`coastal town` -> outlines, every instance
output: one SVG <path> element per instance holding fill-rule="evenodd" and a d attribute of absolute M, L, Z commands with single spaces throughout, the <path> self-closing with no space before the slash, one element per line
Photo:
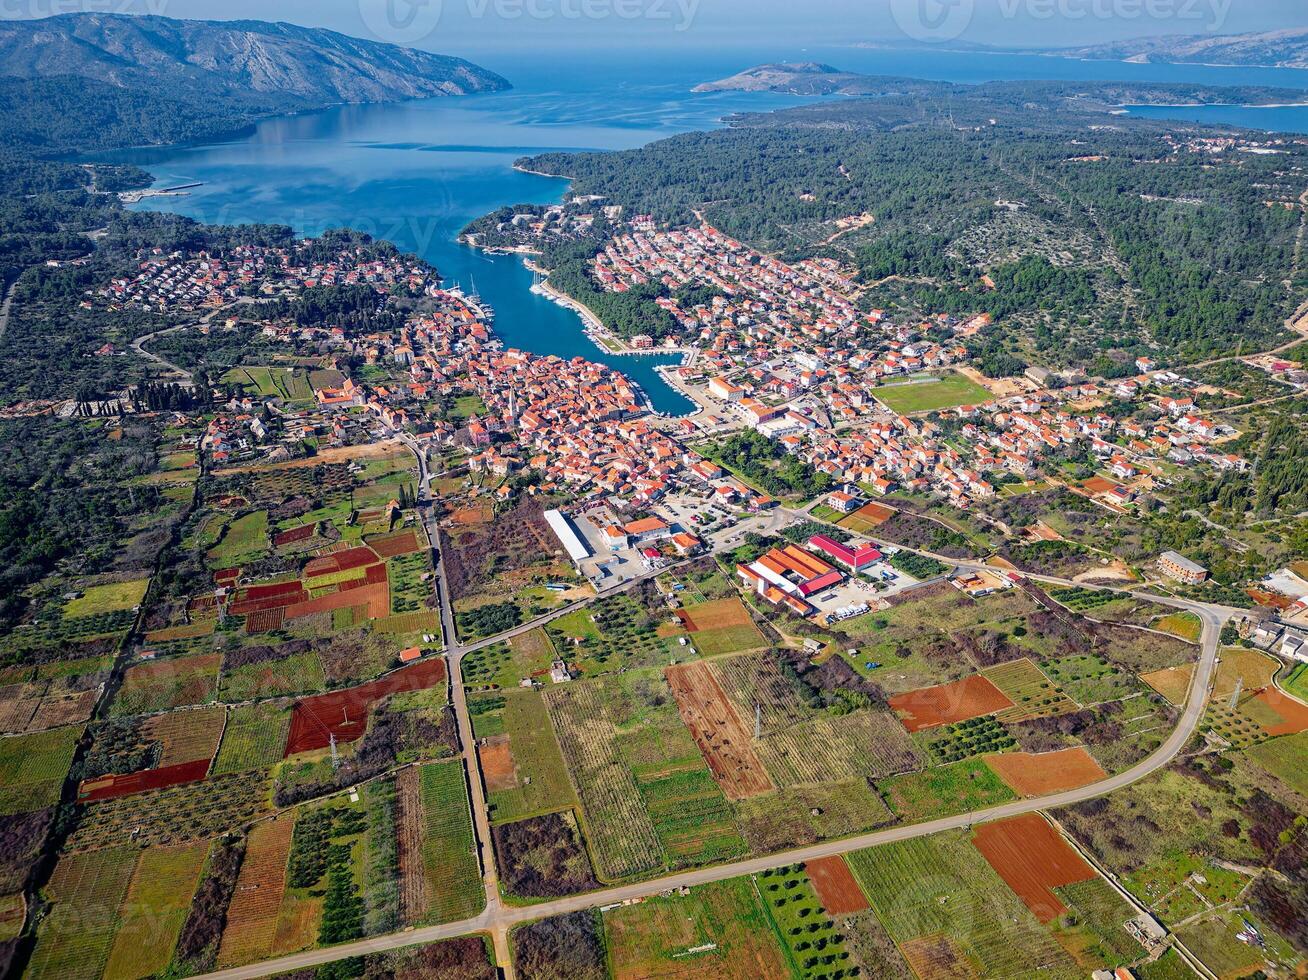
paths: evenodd
<path fill-rule="evenodd" d="M 1229 67 L 1155 64 L 1175 38 L 1154 38 L 1118 81 L 1071 81 L 1031 54 L 992 54 L 996 82 L 972 82 L 970 56 L 913 46 L 903 56 L 950 80 L 864 75 L 815 61 L 765 65 L 690 89 L 691 61 L 613 47 L 550 60 L 537 13 L 484 21 L 513 80 L 459 58 L 290 23 L 80 14 L 0 23 L 9 94 L 0 345 L 0 977 L 27 980 L 648 980 L 707 976 L 735 980 L 1304 980 L 1308 948 L 1308 137 L 1242 130 L 1223 121 L 1298 112 L 1290 67 L 1254 88 Z M 1200 38 L 1204 60 L 1308 45 L 1286 31 L 1247 39 Z M 358 11 L 374 35 L 398 37 L 441 11 L 413 11 Z M 853 68 L 887 59 L 855 37 L 838 50 Z M 591 16 L 559 25 L 570 43 L 598 26 Z M 735 4 L 762 26 L 766 5 Z"/>

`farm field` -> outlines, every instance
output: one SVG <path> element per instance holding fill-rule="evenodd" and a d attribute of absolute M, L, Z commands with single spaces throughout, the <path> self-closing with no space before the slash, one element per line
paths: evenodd
<path fill-rule="evenodd" d="M 309 373 L 301 368 L 286 368 L 266 366 L 240 366 L 232 369 L 222 376 L 221 383 L 225 385 L 240 386 L 259 398 L 279 398 L 285 401 L 310 401 L 314 398 L 313 390 L 309 383 Z"/>
<path fill-rule="evenodd" d="M 283 758 L 290 725 L 291 713 L 287 704 L 282 702 L 264 702 L 257 704 L 237 706 L 231 710 L 215 762 L 211 771 L 215 775 L 269 769 Z"/>
<path fill-rule="evenodd" d="M 162 748 L 157 767 L 163 768 L 201 760 L 207 762 L 213 759 L 223 735 L 226 718 L 225 708 L 218 707 L 171 712 L 150 717 L 141 727 L 145 737 L 161 742 Z"/>
<path fill-rule="evenodd" d="M 708 664 L 702 662 L 668 668 L 666 676 L 681 717 L 698 746 L 714 777 L 729 799 L 741 799 L 770 792 L 774 787 L 768 773 L 751 745 L 750 731 L 716 680 Z"/>
<path fill-rule="evenodd" d="M 9 815 L 34 811 L 58 802 L 64 780 L 71 765 L 81 730 L 81 726 L 70 726 L 37 733 L 0 739 L 0 814 Z"/>
<path fill-rule="evenodd" d="M 984 976 L 1009 977 L 1038 975 L 1070 980 L 1084 976 L 1068 956 L 978 852 L 964 832 L 953 832 L 860 851 L 848 856 L 851 868 L 891 938 L 900 944 L 908 961 L 920 975 L 952 975 L 947 971 L 962 969 Z"/>
<path fill-rule="evenodd" d="M 261 773 L 236 773 L 104 800 L 90 805 L 68 840 L 68 848 L 78 850 L 117 845 L 129 839 L 142 846 L 155 844 L 168 845 L 213 838 L 242 826 L 267 810 L 270 805 L 266 775 Z"/>
<path fill-rule="evenodd" d="M 152 848 L 141 853 L 122 905 L 118 912 L 119 926 L 104 974 L 105 980 L 143 980 L 166 970 L 186 918 L 209 850 L 208 843 L 195 843 L 178 847 Z"/>
<path fill-rule="evenodd" d="M 477 739 L 508 737 L 507 748 L 496 750 L 502 767 L 509 760 L 513 766 L 511 775 L 501 771 L 501 780 L 496 787 L 488 786 L 487 804 L 491 820 L 496 823 L 513 821 L 576 806 L 576 799 L 542 694 L 534 691 L 510 690 L 497 695 L 475 698 L 468 702 Z"/>
<path fill-rule="evenodd" d="M 622 697 L 631 678 L 628 674 L 550 688 L 545 700 L 571 778 L 585 815 L 585 826 L 600 877 L 605 880 L 617 880 L 653 871 L 664 864 L 662 843 L 641 794 L 634 771 L 625 759 L 619 730 L 633 728 L 640 735 L 650 734 L 657 742 L 663 726 L 649 725 L 643 707 Z M 660 677 L 645 675 L 652 688 L 667 688 Z"/>
<path fill-rule="evenodd" d="M 986 389 L 960 374 L 951 372 L 942 376 L 937 381 L 925 383 L 902 383 L 877 387 L 873 393 L 875 398 L 892 411 L 898 414 L 938 411 L 965 405 L 979 405 L 991 400 L 991 395 Z"/>
<path fill-rule="evenodd" d="M 1078 705 L 1068 697 L 1029 659 L 1021 659 L 982 670 L 982 675 L 999 689 L 1012 703 L 1013 707 L 1002 710 L 995 717 L 1001 724 L 1038 718 L 1052 717 L 1077 710 Z"/>
<path fill-rule="evenodd" d="M 1308 733 L 1299 733 L 1263 742 L 1245 750 L 1245 754 L 1254 762 L 1275 776 L 1296 792 L 1308 797 L 1308 765 L 1304 765 L 1308 757 Z"/>
<path fill-rule="evenodd" d="M 113 848 L 88 853 L 65 856 L 57 865 L 45 892 L 54 905 L 41 924 L 27 975 L 35 980 L 99 980 L 109 960 L 118 923 L 117 912 L 128 892 L 136 862 L 136 851 L 131 848 Z"/>
<path fill-rule="evenodd" d="M 1101 657 L 1093 655 L 1081 655 L 1044 661 L 1040 665 L 1048 677 L 1071 698 L 1083 705 L 1093 705 L 1124 698 L 1140 693 L 1145 690 L 1135 675 Z"/>
<path fill-rule="evenodd" d="M 286 888 L 286 872 L 296 820 L 291 816 L 261 823 L 251 832 L 218 951 L 217 964 L 220 969 L 268 958 L 272 953 L 278 922 L 278 915 Z"/>
<path fill-rule="evenodd" d="M 1291 695 L 1301 701 L 1308 702 L 1308 664 L 1298 664 L 1293 667 L 1288 674 L 1280 682 L 1283 689 Z"/>
<path fill-rule="evenodd" d="M 857 778 L 878 779 L 919 768 L 925 763 L 922 754 L 893 715 L 881 708 L 871 708 L 837 716 L 818 716 L 763 735 L 753 743 L 755 752 L 776 784 L 780 786 L 806 785 Z"/>
<path fill-rule="evenodd" d="M 1177 707 L 1185 703 L 1193 676 L 1194 666 L 1188 665 L 1167 668 L 1142 674 L 1138 678 Z"/>
<path fill-rule="evenodd" d="M 1017 752 L 985 756 L 985 764 L 1019 795 L 1027 797 L 1039 797 L 1085 786 L 1107 778 L 1107 773 L 1083 747 L 1078 747 L 1040 754 Z"/>
<path fill-rule="evenodd" d="M 833 916 L 849 915 L 869 908 L 867 900 L 843 857 L 837 856 L 809 862 L 805 865 L 805 870 L 827 914 Z"/>
<path fill-rule="evenodd" d="M 645 980 L 649 978 L 739 980 L 786 976 L 789 971 L 786 956 L 770 924 L 754 880 L 743 877 L 693 888 L 688 895 L 659 896 L 636 905 L 608 909 L 603 918 L 613 980 Z"/>
<path fill-rule="evenodd" d="M 1013 702 L 989 680 L 980 676 L 972 676 L 953 683 L 909 692 L 890 698 L 889 705 L 897 712 L 908 731 L 916 732 L 929 728 L 1004 711 L 1014 707 Z"/>
<path fill-rule="evenodd" d="M 1095 872 L 1040 814 L 1030 814 L 982 826 L 973 834 L 973 844 L 991 866 L 1041 923 L 1049 924 L 1069 911 L 1055 892 L 1056 888 L 1095 878 Z"/>
<path fill-rule="evenodd" d="M 894 817 L 881 797 L 865 778 L 817 785 L 784 788 L 772 794 L 738 801 L 735 806 L 742 833 L 754 853 L 769 853 L 823 840 L 848 836 L 893 823 Z"/>
<path fill-rule="evenodd" d="M 262 557 L 268 550 L 268 516 L 265 510 L 256 510 L 231 520 L 224 528 L 219 539 L 208 551 L 207 556 L 211 568 L 218 569 L 235 567 Z"/>
<path fill-rule="evenodd" d="M 843 931 L 836 921 L 828 917 L 807 874 L 799 864 L 763 871 L 756 879 L 768 916 L 786 948 L 791 962 L 804 978 L 825 978 L 833 975 L 842 976 L 854 963 Z"/>
<path fill-rule="evenodd" d="M 1054 924 L 1055 933 L 1082 965 L 1111 968 L 1137 961 L 1144 952 L 1143 947 L 1125 928 L 1125 923 L 1136 917 L 1136 911 L 1104 878 L 1097 876 L 1053 889 L 1059 901 L 1071 910 L 1072 915 L 1064 917 Z"/>
<path fill-rule="evenodd" d="M 708 657 L 738 653 L 765 647 L 767 642 L 752 620 L 748 611 L 737 597 L 704 602 L 684 608 L 677 613 L 689 640 L 701 655 Z"/>
<path fill-rule="evenodd" d="M 468 795 L 462 763 L 426 764 L 419 769 L 419 797 L 423 817 L 421 851 L 425 880 L 426 913 L 420 921 L 431 923 L 449 922 L 474 916 L 484 907 L 485 898 L 478 859 L 476 855 Z"/>
<path fill-rule="evenodd" d="M 880 781 L 878 786 L 886 796 L 893 812 L 907 822 L 920 822 L 931 818 L 978 810 L 1015 799 L 1015 794 L 982 759 L 969 759 L 951 765 L 937 767 Z"/>
<path fill-rule="evenodd" d="M 77 618 L 133 610 L 143 601 L 149 582 L 149 578 L 144 578 L 117 583 L 91 586 L 85 589 L 82 595 L 68 603 L 64 608 L 64 617 L 69 618 Z"/>
<path fill-rule="evenodd" d="M 116 717 L 160 711 L 190 705 L 206 703 L 215 697 L 221 656 L 217 654 L 202 654 L 133 664 L 127 669 L 122 685 L 110 708 L 111 715 Z"/>

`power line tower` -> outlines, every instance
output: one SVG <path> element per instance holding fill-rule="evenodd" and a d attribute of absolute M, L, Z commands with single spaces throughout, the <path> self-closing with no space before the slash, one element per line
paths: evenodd
<path fill-rule="evenodd" d="M 1237 683 L 1229 701 L 1228 707 L 1230 711 L 1234 712 L 1238 707 L 1239 702 L 1243 689 L 1243 678 L 1242 676 L 1237 679 Z"/>
<path fill-rule="evenodd" d="M 754 736 L 755 741 L 761 739 L 761 703 L 756 702 L 756 710 Z"/>
<path fill-rule="evenodd" d="M 329 744 L 332 762 L 333 772 L 339 771 L 340 762 L 334 733 L 329 733 Z"/>

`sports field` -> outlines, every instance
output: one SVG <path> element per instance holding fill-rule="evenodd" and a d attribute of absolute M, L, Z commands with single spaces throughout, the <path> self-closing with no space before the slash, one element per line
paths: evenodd
<path fill-rule="evenodd" d="M 978 405 L 991 400 L 991 395 L 987 390 L 962 375 L 950 372 L 935 381 L 907 382 L 878 387 L 874 391 L 874 396 L 890 410 L 902 414 L 936 411 L 967 405 Z"/>

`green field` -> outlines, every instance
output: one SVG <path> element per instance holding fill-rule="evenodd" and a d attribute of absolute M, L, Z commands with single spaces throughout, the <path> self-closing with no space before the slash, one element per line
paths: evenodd
<path fill-rule="evenodd" d="M 35 980 L 96 980 L 103 975 L 120 921 L 118 913 L 132 878 L 137 854 L 136 848 L 122 847 L 65 856 L 58 864 L 46 891 L 54 906 L 41 923 L 37 942 L 26 976 Z"/>
<path fill-rule="evenodd" d="M 1308 664 L 1297 664 L 1280 685 L 1285 691 L 1301 701 L 1308 702 Z"/>
<path fill-rule="evenodd" d="M 506 733 L 510 738 L 510 746 L 519 774 L 519 786 L 512 788 L 488 792 L 488 810 L 494 823 L 506 823 L 575 806 L 576 801 L 553 729 L 541 695 L 535 691 L 515 690 L 505 692 L 490 699 L 474 699 L 471 703 L 476 738 Z M 485 708 L 496 704 L 501 707 L 478 714 L 477 705 Z"/>
<path fill-rule="evenodd" d="M 104 974 L 105 980 L 134 980 L 162 973 L 169 966 L 173 950 L 191 907 L 192 896 L 199 882 L 202 869 L 209 851 L 209 845 L 202 842 L 178 847 L 148 849 L 141 854 L 119 913 L 120 924 Z"/>
<path fill-rule="evenodd" d="M 926 383 L 901 383 L 881 386 L 874 389 L 873 395 L 892 411 L 901 414 L 936 411 L 967 405 L 978 405 L 991 400 L 992 396 L 987 390 L 960 374 L 951 372 L 941 377 L 938 381 Z"/>
<path fill-rule="evenodd" d="M 268 521 L 266 511 L 259 510 L 238 517 L 227 526 L 225 534 L 208 552 L 207 557 L 211 567 L 220 568 L 239 566 L 243 562 L 255 560 L 265 555 L 268 550 Z"/>
<path fill-rule="evenodd" d="M 479 863 L 476 854 L 468 795 L 462 763 L 425 764 L 420 771 L 420 796 L 424 822 L 422 854 L 426 876 L 429 914 L 426 923 L 442 923 L 471 917 L 483 910 L 485 899 Z"/>
<path fill-rule="evenodd" d="M 1298 734 L 1273 739 L 1244 750 L 1247 756 L 1298 793 L 1308 796 L 1308 765 L 1304 765 L 1308 757 L 1308 731 Z"/>
<path fill-rule="evenodd" d="M 718 862 L 745 855 L 748 848 L 737 827 L 731 809 L 700 755 L 663 764 L 655 764 L 636 771 L 637 783 L 655 829 L 662 843 L 668 864 L 674 867 Z"/>
<path fill-rule="evenodd" d="M 302 369 L 259 366 L 234 368 L 223 375 L 221 382 L 226 385 L 242 385 L 247 392 L 262 398 L 272 397 L 290 401 L 311 401 L 314 396 L 310 386 L 308 372 Z"/>
<path fill-rule="evenodd" d="M 891 937 L 909 954 L 915 941 L 944 937 L 962 956 L 974 958 L 983 976 L 1012 977 L 1038 975 L 1047 978 L 1081 978 L 1084 974 L 976 850 L 965 833 L 953 832 L 858 851 L 848 857 L 850 867 Z"/>
<path fill-rule="evenodd" d="M 64 780 L 69 770 L 82 729 L 78 724 L 39 733 L 0 739 L 0 815 L 30 812 L 58 802 Z"/>
<path fill-rule="evenodd" d="M 290 725 L 290 712 L 287 707 L 273 703 L 262 703 L 237 707 L 230 711 L 220 747 L 212 769 L 213 775 L 269 768 L 282 760 Z"/>
<path fill-rule="evenodd" d="M 949 765 L 904 775 L 880 782 L 878 786 L 885 794 L 893 811 L 907 822 L 919 822 L 933 818 L 979 810 L 1015 799 L 1014 793 L 977 757 Z"/>
<path fill-rule="evenodd" d="M 132 610 L 142 602 L 149 584 L 149 579 L 145 578 L 118 583 L 92 586 L 86 588 L 80 597 L 69 602 L 64 609 L 64 616 L 69 619 Z"/>
<path fill-rule="evenodd" d="M 787 973 L 786 955 L 767 915 L 754 881 L 744 877 L 696 887 L 687 895 L 673 894 L 657 896 L 638 904 L 613 908 L 604 913 L 604 923 L 613 975 L 624 978 L 700 975 L 735 980 L 744 978 L 781 976 Z"/>

